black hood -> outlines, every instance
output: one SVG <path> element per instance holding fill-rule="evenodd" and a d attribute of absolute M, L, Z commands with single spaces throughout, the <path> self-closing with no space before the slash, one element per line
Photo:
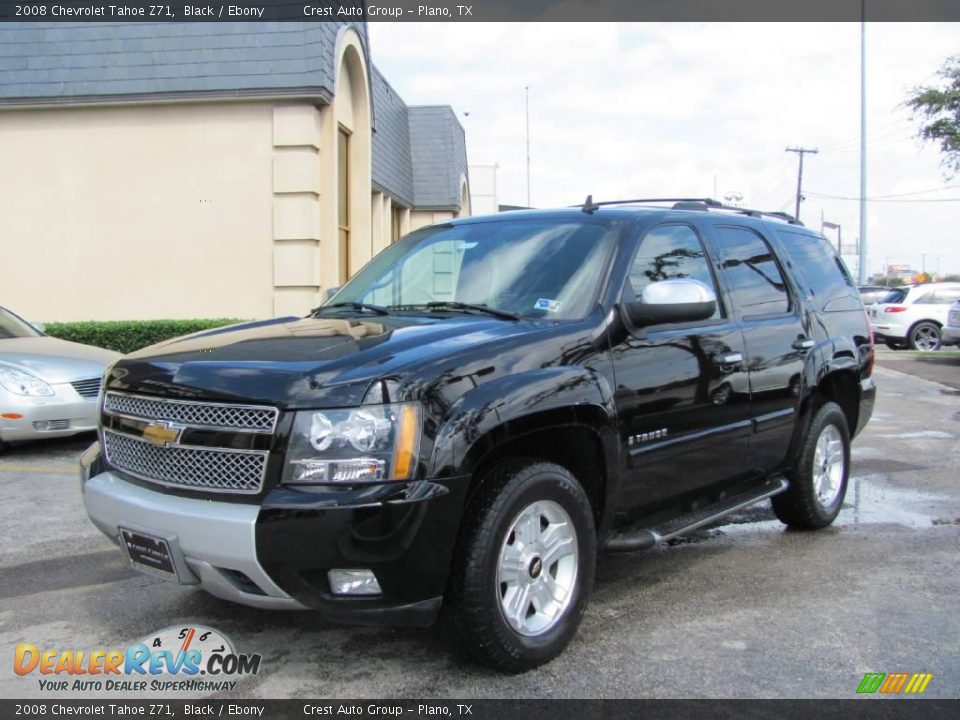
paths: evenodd
<path fill-rule="evenodd" d="M 386 316 L 371 318 L 286 318 L 233 326 L 194 334 L 145 348 L 123 358 L 115 367 L 108 383 L 110 389 L 180 398 L 267 403 L 284 407 L 332 406 L 358 404 L 371 383 L 380 378 L 401 377 L 405 368 L 466 349 L 534 331 L 539 323 L 512 322 L 473 316 L 451 317 Z"/>

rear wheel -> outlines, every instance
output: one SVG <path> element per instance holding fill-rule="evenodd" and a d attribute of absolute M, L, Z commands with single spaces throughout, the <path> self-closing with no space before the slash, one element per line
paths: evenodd
<path fill-rule="evenodd" d="M 771 498 L 774 512 L 781 521 L 792 527 L 807 529 L 819 529 L 830 525 L 839 513 L 845 495 L 849 472 L 850 438 L 846 418 L 841 408 L 833 402 L 826 402 L 815 414 L 807 428 L 791 471 L 787 473 L 789 484 L 788 490 Z"/>
<path fill-rule="evenodd" d="M 908 340 L 910 348 L 914 350 L 927 351 L 934 351 L 939 349 L 941 345 L 941 332 L 939 327 L 934 323 L 925 321 L 917 324 L 911 329 Z"/>
<path fill-rule="evenodd" d="M 542 665 L 560 654 L 575 634 L 588 601 L 596 564 L 596 540 L 591 506 L 582 487 L 564 467 L 530 460 L 508 462 L 494 468 L 483 481 L 480 493 L 470 505 L 455 556 L 451 581 L 444 610 L 458 647 L 480 662 L 503 672 L 520 672 Z"/>

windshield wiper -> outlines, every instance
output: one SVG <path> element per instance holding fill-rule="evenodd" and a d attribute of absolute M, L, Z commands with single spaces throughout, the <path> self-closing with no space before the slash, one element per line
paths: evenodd
<path fill-rule="evenodd" d="M 502 319 L 514 321 L 518 321 L 522 318 L 517 314 L 483 305 L 453 301 L 434 301 L 429 303 L 402 306 L 405 308 L 411 308 L 424 307 L 430 310 L 454 310 L 484 313 Z"/>
<path fill-rule="evenodd" d="M 370 311 L 377 315 L 390 315 L 390 310 L 382 306 L 371 304 L 355 302 L 339 302 L 328 305 L 321 305 L 311 311 L 311 315 L 315 316 L 320 314 L 325 310 L 331 309 L 346 308 L 358 311 Z"/>

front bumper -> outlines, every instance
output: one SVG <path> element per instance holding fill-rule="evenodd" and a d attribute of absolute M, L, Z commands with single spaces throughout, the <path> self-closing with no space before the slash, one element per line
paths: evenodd
<path fill-rule="evenodd" d="M 71 436 L 83 432 L 95 431 L 97 425 L 98 405 L 96 398 L 85 399 L 78 394 L 69 383 L 51 385 L 56 393 L 51 397 L 22 397 L 0 388 L 0 415 L 21 415 L 21 418 L 0 417 L 0 441 L 12 442 Z"/>
<path fill-rule="evenodd" d="M 276 585 L 258 563 L 255 542 L 255 526 L 259 508 L 252 505 L 197 500 L 153 491 L 131 483 L 108 471 L 95 476 L 84 482 L 83 495 L 88 514 L 98 529 L 119 544 L 119 528 L 123 527 L 165 538 L 170 545 L 181 584 L 199 586 L 218 597 L 256 607 L 275 609 L 304 609 L 301 605 Z M 245 591 L 234 573 L 242 573 L 258 587 L 263 594 Z"/>
<path fill-rule="evenodd" d="M 83 492 L 87 512 L 96 526 L 118 544 L 120 526 L 168 540 L 181 583 L 201 588 L 222 599 L 265 609 L 313 609 L 335 622 L 384 625 L 427 626 L 435 621 L 441 602 L 457 532 L 464 492 L 451 492 L 452 487 L 466 489 L 466 481 L 443 484 L 426 481 L 324 491 L 273 490 L 260 505 L 203 500 L 146 488 L 102 467 L 102 462 L 89 452 Z M 334 596 L 327 581 L 328 569 L 372 569 L 383 591 L 379 596 Z"/>

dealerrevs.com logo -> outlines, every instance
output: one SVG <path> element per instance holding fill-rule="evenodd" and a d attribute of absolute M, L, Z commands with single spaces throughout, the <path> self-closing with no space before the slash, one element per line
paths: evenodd
<path fill-rule="evenodd" d="M 24 643 L 17 645 L 14 652 L 14 672 L 21 676 L 38 675 L 39 690 L 52 692 L 73 691 L 204 691 L 234 690 L 240 677 L 259 673 L 262 657 L 258 654 L 238 654 L 230 640 L 218 630 L 201 626 L 175 626 L 159 631 L 124 649 L 64 650 L 41 648 L 34 644 Z"/>

